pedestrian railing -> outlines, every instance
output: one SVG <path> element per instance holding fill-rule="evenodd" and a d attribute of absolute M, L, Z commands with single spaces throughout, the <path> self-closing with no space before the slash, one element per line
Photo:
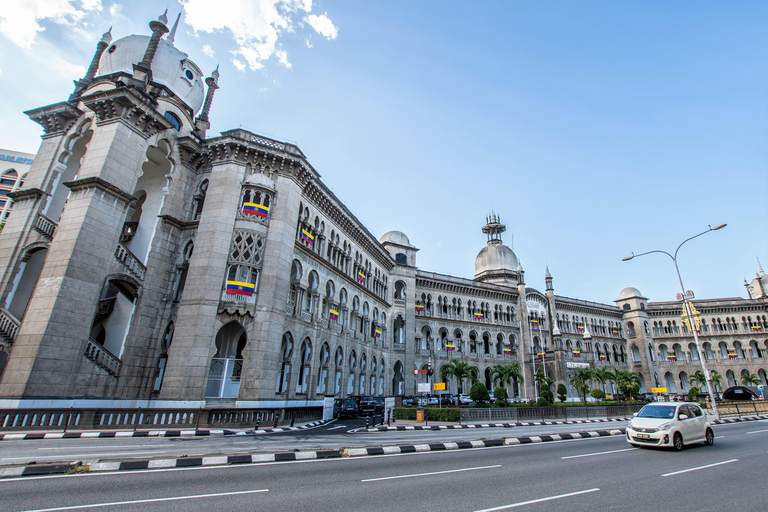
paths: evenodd
<path fill-rule="evenodd" d="M 571 419 L 600 419 L 625 418 L 640 410 L 646 403 L 635 404 L 631 403 L 618 405 L 600 406 L 581 406 L 522 407 L 478 408 L 461 408 L 461 422 L 481 421 L 486 422 L 509 421 L 541 421 L 558 420 L 567 421 Z"/>

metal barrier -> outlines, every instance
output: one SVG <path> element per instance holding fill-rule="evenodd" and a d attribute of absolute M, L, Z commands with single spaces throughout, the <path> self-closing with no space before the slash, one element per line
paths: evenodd
<path fill-rule="evenodd" d="M 733 417 L 750 416 L 762 414 L 768 414 L 768 401 L 764 400 L 751 400 L 749 401 L 718 401 L 717 403 L 718 411 L 721 417 Z"/>
<path fill-rule="evenodd" d="M 577 406 L 569 407 L 561 406 L 539 407 L 511 407 L 489 408 L 461 408 L 461 422 L 484 421 L 490 422 L 503 421 L 536 421 L 582 419 L 604 419 L 628 417 L 642 408 L 646 403 L 634 404 L 629 403 L 620 405 L 602 406 Z"/>

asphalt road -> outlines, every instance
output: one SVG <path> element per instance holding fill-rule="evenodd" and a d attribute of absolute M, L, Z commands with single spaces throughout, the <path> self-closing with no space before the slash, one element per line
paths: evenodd
<path fill-rule="evenodd" d="M 37 510 L 126 510 L 185 511 L 217 509 L 259 511 L 351 511 L 370 510 L 483 511 L 517 509 L 546 512 L 651 511 L 699 512 L 713 510 L 765 510 L 765 469 L 768 465 L 768 420 L 715 426 L 715 446 L 692 445 L 681 452 L 630 448 L 623 436 L 479 449 L 283 463 L 94 474 L 0 480 L 0 500 L 2 511 Z"/>
<path fill-rule="evenodd" d="M 363 432 L 350 432 L 366 425 L 364 419 L 345 419 L 335 421 L 314 429 L 299 431 L 258 435 L 172 438 L 97 438 L 2 441 L 0 445 L 0 466 L 82 461 L 88 462 L 156 458 L 173 458 L 254 453 L 272 453 L 299 450 L 306 451 L 430 442 L 449 442 L 567 432 L 626 427 L 626 421 L 589 424 L 577 424 L 503 428 L 467 429 L 431 431 Z"/>

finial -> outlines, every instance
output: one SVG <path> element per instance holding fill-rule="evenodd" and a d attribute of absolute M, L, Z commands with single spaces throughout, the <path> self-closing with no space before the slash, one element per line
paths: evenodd
<path fill-rule="evenodd" d="M 165 25 L 167 22 L 167 18 L 166 13 L 167 15 L 167 8 L 163 14 L 159 16 L 158 21 Z"/>
<path fill-rule="evenodd" d="M 760 274 L 764 274 L 765 273 L 762 268 L 759 258 L 756 258 L 757 260 Z"/>
<path fill-rule="evenodd" d="M 219 74 L 219 66 L 217 63 L 217 66 L 215 70 L 211 73 L 211 77 L 215 80 L 217 81 L 220 75 Z"/>
<path fill-rule="evenodd" d="M 166 41 L 172 44 L 174 43 L 175 37 L 176 32 L 179 22 L 182 11 L 180 11 L 168 36 L 166 36 Z"/>
<path fill-rule="evenodd" d="M 104 33 L 101 39 L 101 42 L 103 42 L 108 45 L 111 42 L 112 38 L 111 33 L 112 27 L 110 27 L 108 31 Z"/>

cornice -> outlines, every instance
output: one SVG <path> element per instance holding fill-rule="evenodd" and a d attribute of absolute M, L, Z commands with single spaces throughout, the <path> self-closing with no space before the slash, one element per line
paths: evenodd
<path fill-rule="evenodd" d="M 168 224 L 181 230 L 184 230 L 198 227 L 199 223 L 199 220 L 187 221 L 183 221 L 174 217 L 170 215 L 159 215 L 158 217 Z"/>
<path fill-rule="evenodd" d="M 30 110 L 23 112 L 32 120 L 42 126 L 45 134 L 43 139 L 61 135 L 71 128 L 79 117 L 83 115 L 83 112 L 71 104 L 66 102 L 59 103 Z"/>
<path fill-rule="evenodd" d="M 113 185 L 100 177 L 89 177 L 64 183 L 73 192 L 86 189 L 93 188 L 103 191 L 116 198 L 128 203 L 137 199 L 134 196 Z"/>
<path fill-rule="evenodd" d="M 80 98 L 84 105 L 95 113 L 97 118 L 96 125 L 102 125 L 114 122 L 121 122 L 146 139 L 154 135 L 160 131 L 173 128 L 172 123 L 132 92 L 126 86 L 106 91 L 100 91 Z"/>
<path fill-rule="evenodd" d="M 26 189 L 18 190 L 7 194 L 7 196 L 16 202 L 32 199 L 38 199 L 48 194 L 41 189 L 37 188 L 28 188 Z"/>

